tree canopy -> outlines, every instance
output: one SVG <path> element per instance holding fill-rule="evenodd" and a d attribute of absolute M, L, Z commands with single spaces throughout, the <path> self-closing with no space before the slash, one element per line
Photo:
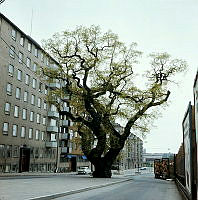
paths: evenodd
<path fill-rule="evenodd" d="M 146 82 L 136 80 L 135 68 L 139 62 L 142 53 L 136 49 L 136 43 L 127 46 L 119 40 L 118 36 L 110 31 L 103 33 L 98 26 L 85 27 L 81 26 L 72 31 L 65 31 L 61 33 L 57 33 L 50 39 L 44 41 L 44 49 L 60 64 L 58 68 L 54 69 L 46 67 L 42 70 L 46 75 L 52 79 L 56 79 L 67 84 L 63 87 L 52 92 L 61 99 L 67 92 L 70 96 L 70 106 L 73 112 L 67 112 L 67 116 L 74 122 L 81 137 L 82 143 L 82 150 L 91 162 L 96 166 L 102 166 L 98 162 L 101 158 L 103 163 L 108 163 L 104 165 L 110 166 L 115 158 L 123 147 L 126 139 L 134 129 L 138 129 L 143 132 L 147 131 L 148 121 L 156 115 L 152 112 L 153 108 L 166 104 L 171 93 L 169 88 L 170 82 L 174 81 L 175 75 L 186 70 L 187 66 L 186 61 L 179 59 L 174 59 L 167 53 L 154 53 L 150 55 L 150 66 L 145 67 L 145 74 Z M 115 129 L 114 124 L 118 119 L 125 122 L 122 134 Z M 93 148 L 92 141 L 97 138 L 97 145 Z M 96 177 L 106 176 L 98 172 Z"/>

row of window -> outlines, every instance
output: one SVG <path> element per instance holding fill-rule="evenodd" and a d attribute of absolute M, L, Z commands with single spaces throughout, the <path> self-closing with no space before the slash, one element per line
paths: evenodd
<path fill-rule="evenodd" d="M 30 85 L 31 82 L 32 88 L 37 89 L 38 86 L 39 91 L 42 92 L 43 90 L 43 84 L 35 79 L 36 78 L 32 78 L 32 81 L 29 74 L 25 74 L 24 81 L 26 85 Z M 14 66 L 10 64 L 8 66 L 8 72 L 9 76 L 13 76 L 14 74 Z M 23 77 L 23 74 L 21 70 L 17 69 L 17 77 L 16 75 L 17 80 L 22 81 Z M 44 94 L 48 95 L 47 94 L 47 86 L 45 86 L 44 90 Z M 37 83 L 38 81 L 38 85 Z"/>
<path fill-rule="evenodd" d="M 4 110 L 6 115 L 10 114 L 11 106 L 12 105 L 8 102 L 5 103 L 5 108 Z M 14 114 L 13 112 L 14 117 L 18 118 L 19 116 L 19 106 L 16 106 L 15 104 L 14 109 Z M 23 120 L 27 120 L 27 109 L 23 108 L 22 111 L 22 118 Z M 34 122 L 35 114 L 33 111 L 30 111 L 29 118 L 30 122 Z M 40 124 L 41 122 L 41 114 L 37 113 L 36 116 L 36 123 Z M 46 125 L 46 116 L 43 116 L 42 123 L 44 125 Z"/>
<path fill-rule="evenodd" d="M 27 49 L 29 53 L 30 53 L 34 52 L 34 56 L 37 58 L 39 58 L 40 56 L 41 62 L 42 62 L 46 64 L 48 67 L 50 63 L 51 62 L 48 56 L 44 56 L 44 52 L 41 50 L 39 50 L 35 45 L 33 49 L 33 44 L 28 39 L 27 45 Z M 17 33 L 15 29 L 12 29 L 11 34 L 12 39 L 15 41 L 17 40 Z M 22 35 L 20 35 L 20 37 L 19 42 L 22 47 L 25 47 L 25 37 Z M 10 51 L 10 56 L 14 58 L 15 51 L 15 47 L 13 46 L 11 46 Z M 19 52 L 18 59 L 19 57 L 19 62 L 23 63 L 22 62 L 23 58 L 23 53 L 21 52 Z"/>
<path fill-rule="evenodd" d="M 21 88 L 16 87 L 15 94 L 16 99 L 21 99 L 22 95 Z M 7 95 L 10 95 L 11 97 L 12 93 L 12 84 L 8 83 L 6 89 Z M 24 91 L 23 97 L 23 101 L 26 102 L 28 102 L 29 98 L 29 92 L 25 91 Z M 33 105 L 35 105 L 36 101 L 36 96 L 33 94 L 31 94 L 30 104 L 31 103 Z M 37 100 L 37 105 L 40 109 L 42 106 L 42 99 L 38 97 Z M 43 109 L 46 110 L 47 110 L 47 105 L 46 101 L 43 101 Z M 9 103 L 7 103 L 7 108 L 6 106 L 8 113 L 6 114 L 9 114 L 9 110 L 10 108 Z"/>
<path fill-rule="evenodd" d="M 14 145 L 10 145 L 0 144 L 0 158 L 4 158 L 19 157 L 20 155 L 20 146 Z M 56 150 L 52 149 L 46 149 L 34 147 L 30 147 L 30 157 L 33 158 L 55 158 L 56 152 Z"/>
<path fill-rule="evenodd" d="M 42 131 L 41 131 L 37 129 L 35 131 L 35 135 L 33 139 L 33 128 L 29 128 L 29 131 L 28 129 L 27 131 L 25 126 L 21 126 L 20 131 L 18 125 L 14 124 L 12 126 L 12 136 L 17 137 L 19 133 L 21 138 L 25 138 L 28 130 L 28 138 L 31 139 L 40 140 L 44 141 L 44 133 L 46 132 Z M 4 122 L 3 125 L 3 133 L 4 135 L 8 135 L 9 125 L 9 123 L 8 122 Z"/>

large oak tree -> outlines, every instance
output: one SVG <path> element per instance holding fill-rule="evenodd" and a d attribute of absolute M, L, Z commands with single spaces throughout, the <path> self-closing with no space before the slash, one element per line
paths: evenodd
<path fill-rule="evenodd" d="M 95 166 L 94 177 L 111 177 L 111 166 L 124 145 L 127 138 L 133 130 L 138 129 L 143 132 L 147 130 L 149 120 L 155 116 L 154 112 L 156 107 L 166 104 L 170 94 L 169 83 L 174 80 L 176 74 L 184 71 L 187 65 L 185 61 L 177 59 L 173 59 L 166 53 L 150 54 L 150 66 L 141 67 L 138 61 L 142 53 L 136 49 L 135 42 L 128 46 L 119 41 L 118 36 L 110 31 L 103 33 L 98 26 L 84 27 L 80 26 L 73 31 L 67 31 L 55 34 L 52 38 L 44 41 L 44 49 L 61 65 L 55 69 L 44 67 L 43 72 L 51 79 L 57 79 L 62 82 L 66 83 L 67 86 L 52 92 L 61 99 L 65 95 L 70 94 L 70 105 L 73 109 L 65 114 L 74 122 L 78 132 L 81 137 L 82 150 L 92 164 Z M 143 68 L 147 70 L 143 79 L 136 79 L 136 74 L 134 73 L 135 67 Z M 122 120 L 125 130 L 121 133 L 116 130 L 114 124 L 117 119 Z M 93 146 L 93 140 L 97 141 L 97 145 Z"/>

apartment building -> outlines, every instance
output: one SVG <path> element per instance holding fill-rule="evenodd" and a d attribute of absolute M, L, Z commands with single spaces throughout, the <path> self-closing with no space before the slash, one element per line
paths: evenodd
<path fill-rule="evenodd" d="M 137 136 L 131 133 L 130 135 L 125 142 L 125 145 L 120 154 L 118 157 L 119 167 L 121 170 L 137 168 L 137 167 L 141 167 L 143 163 L 143 141 Z M 124 128 L 118 124 L 115 124 L 116 130 L 120 132 L 121 134 L 124 130 Z"/>
<path fill-rule="evenodd" d="M 58 67 L 58 63 L 43 50 L 39 44 L 21 30 L 7 18 L 0 13 L 0 103 L 0 172 L 44 171 L 53 171 L 61 169 L 63 171 L 75 170 L 77 163 L 87 161 L 80 150 L 75 154 L 80 147 L 73 149 L 76 143 L 71 140 L 77 136 L 77 133 L 70 129 L 71 123 L 66 117 L 65 112 L 70 110 L 69 105 L 69 96 L 65 96 L 61 99 L 62 103 L 61 111 L 59 113 L 56 107 L 45 99 L 50 91 L 64 87 L 66 83 L 61 83 L 57 80 L 49 81 L 41 80 L 37 74 L 37 68 L 44 66 L 54 68 Z"/>

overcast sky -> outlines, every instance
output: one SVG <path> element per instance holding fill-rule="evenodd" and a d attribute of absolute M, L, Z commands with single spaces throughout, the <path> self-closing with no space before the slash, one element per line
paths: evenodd
<path fill-rule="evenodd" d="M 149 53 L 156 52 L 167 52 L 176 58 L 181 58 L 186 60 L 189 65 L 189 69 L 185 76 L 181 77 L 180 87 L 174 87 L 171 94 L 170 105 L 163 113 L 162 117 L 154 122 L 156 128 L 152 129 L 145 140 L 144 146 L 148 152 L 171 152 L 176 153 L 182 141 L 182 121 L 189 101 L 193 101 L 193 84 L 198 66 L 198 0 L 98 0 L 36 0 L 6 0 L 0 7 L 0 11 L 22 30 L 28 34 L 40 44 L 42 39 L 46 39 L 51 37 L 53 33 L 62 31 L 66 29 L 73 29 L 78 25 L 84 25 L 89 26 L 93 24 L 101 26 L 102 30 L 106 31 L 110 29 L 119 35 L 121 41 L 128 43 L 134 42 L 138 42 L 138 49 L 144 52 L 145 58 Z M 144 69 L 146 69 L 145 65 L 140 66 Z"/>

